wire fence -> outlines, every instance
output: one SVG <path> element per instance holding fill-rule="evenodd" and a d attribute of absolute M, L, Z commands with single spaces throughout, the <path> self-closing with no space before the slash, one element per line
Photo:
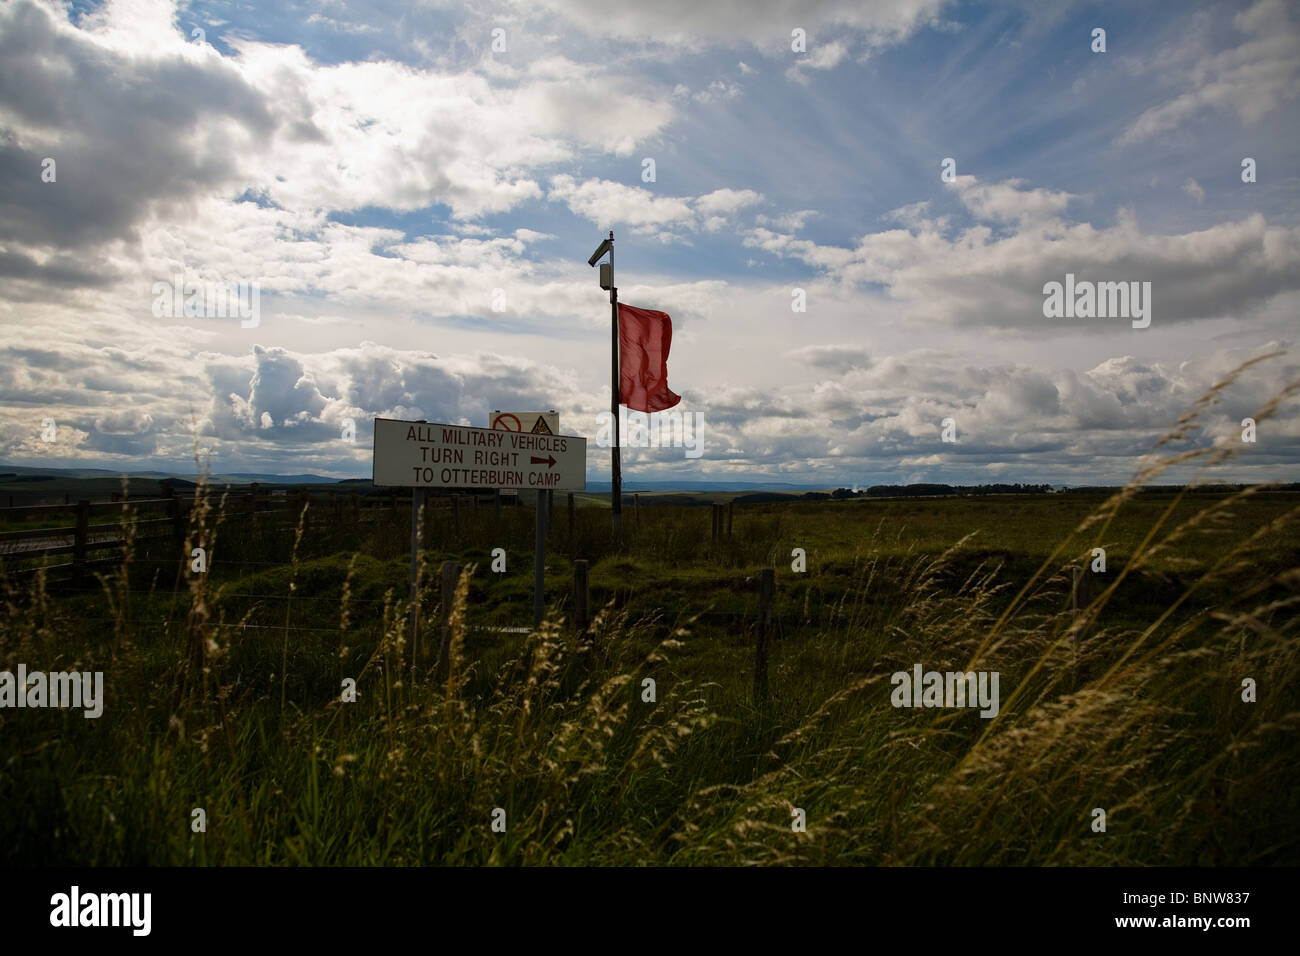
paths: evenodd
<path fill-rule="evenodd" d="M 386 602 L 398 612 L 409 608 L 409 580 L 402 565 L 410 558 L 411 497 L 387 491 L 341 495 L 304 488 L 275 496 L 264 490 L 210 495 L 206 501 L 187 495 L 1 509 L 0 569 L 12 596 L 20 583 L 43 571 L 47 588 L 80 603 L 76 617 L 95 624 L 119 624 L 118 618 L 85 607 L 85 597 L 116 596 L 188 603 L 191 548 L 211 542 L 206 590 L 213 610 L 205 626 L 226 630 L 267 633 L 340 634 L 345 630 L 326 617 L 341 609 L 341 580 L 329 586 L 328 593 L 243 591 L 239 583 L 260 572 L 289 569 L 295 556 L 303 567 L 314 559 L 349 553 L 400 561 L 381 575 L 391 593 L 384 596 L 349 595 L 347 632 L 373 628 Z M 533 550 L 534 509 L 500 497 L 451 495 L 427 499 L 421 536 L 432 593 L 423 591 L 420 612 L 445 617 L 447 601 L 439 601 L 433 566 L 441 554 L 463 560 L 466 549 L 488 550 L 488 544 L 506 546 L 515 556 Z M 692 557 L 704 546 L 724 553 L 732 540 L 733 508 L 714 505 L 711 538 L 697 508 L 670 529 L 655 516 L 644 522 L 634 496 L 632 513 L 625 520 L 625 536 L 642 544 L 656 534 Z M 567 504 L 551 505 L 549 525 L 550 550 L 575 558 L 611 553 L 608 510 L 576 507 L 570 494 Z M 531 617 L 529 603 L 516 583 L 505 601 L 492 591 L 501 579 L 481 573 L 477 587 L 480 598 L 465 627 L 479 633 L 522 634 L 533 630 L 521 622 Z M 740 635 L 763 625 L 762 609 L 748 598 L 743 609 L 682 610 L 678 617 L 720 623 Z M 579 604 L 578 581 L 547 580 L 546 603 L 572 624 Z M 185 611 L 160 619 L 145 600 L 126 611 L 133 628 L 186 626 Z M 595 604 L 584 594 L 580 607 L 623 606 L 633 595 L 631 587 L 595 588 Z M 766 618 L 773 637 L 810 623 L 798 613 L 771 614 Z M 74 515 L 75 524 L 51 528 L 13 528 L 21 520 Z M 307 620 L 285 623 L 273 619 L 296 607 Z M 728 594 L 753 589 L 738 580 L 724 589 Z M 91 516 L 112 514 L 118 520 L 91 525 Z M 73 560 L 51 565 L 48 558 L 70 554 Z M 5 547 L 23 541 L 30 550 L 15 552 Z M 300 521 L 305 531 L 300 542 L 294 540 Z"/>

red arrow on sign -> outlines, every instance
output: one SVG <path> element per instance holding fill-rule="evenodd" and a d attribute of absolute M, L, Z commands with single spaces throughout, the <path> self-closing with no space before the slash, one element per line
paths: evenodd
<path fill-rule="evenodd" d="M 531 464 L 537 464 L 546 463 L 549 467 L 553 468 L 557 461 L 551 456 L 546 458 L 542 458 L 534 456 L 530 456 L 530 460 Z"/>

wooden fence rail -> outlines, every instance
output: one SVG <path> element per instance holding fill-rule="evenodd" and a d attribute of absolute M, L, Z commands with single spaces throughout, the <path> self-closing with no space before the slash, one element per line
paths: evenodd
<path fill-rule="evenodd" d="M 9 526 L 13 529 L 0 531 L 0 559 L 27 561 L 72 554 L 72 563 L 44 566 L 44 571 L 71 571 L 78 579 L 86 566 L 119 560 L 115 556 L 90 558 L 90 554 L 123 547 L 121 521 L 91 524 L 90 517 L 127 513 L 135 530 L 134 541 L 140 543 L 170 538 L 182 541 L 196 497 L 192 492 L 162 496 L 94 501 L 84 500 L 63 504 L 0 507 L 0 527 Z M 310 504 L 309 519 L 337 523 L 343 516 L 343 498 L 330 489 L 289 489 L 281 493 L 270 493 L 264 487 L 237 493 L 210 491 L 208 499 L 213 508 L 218 508 L 225 497 L 224 521 L 246 518 L 283 516 L 295 521 L 304 503 Z M 348 507 L 354 520 L 360 522 L 365 514 L 377 511 L 391 511 L 406 503 L 401 497 L 384 492 L 371 492 L 363 497 L 352 488 Z M 56 527 L 12 528 L 14 524 L 57 515 L 67 515 L 73 523 Z M 453 499 L 430 499 L 431 508 L 452 509 Z M 10 573 L 35 573 L 40 567 L 12 569 Z M 163 528 L 160 533 L 138 533 Z"/>

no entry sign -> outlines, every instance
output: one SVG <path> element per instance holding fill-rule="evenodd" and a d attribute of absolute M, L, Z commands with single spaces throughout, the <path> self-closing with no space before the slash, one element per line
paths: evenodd
<path fill-rule="evenodd" d="M 435 423 L 413 422 L 378 418 L 374 420 L 373 481 L 376 486 L 499 489 L 585 490 L 586 439 L 574 436 L 534 434 Z"/>

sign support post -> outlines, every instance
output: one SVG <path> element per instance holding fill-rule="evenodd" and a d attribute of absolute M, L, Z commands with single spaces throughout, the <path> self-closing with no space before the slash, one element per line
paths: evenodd
<path fill-rule="evenodd" d="M 547 491 L 539 490 L 536 495 L 534 582 L 534 628 L 540 625 L 544 611 L 544 565 L 546 530 L 546 505 Z"/>
<path fill-rule="evenodd" d="M 422 514 L 426 496 L 424 487 L 417 486 L 412 488 L 411 530 L 410 588 L 411 602 L 409 615 L 410 619 L 412 662 L 418 659 L 419 609 L 419 568 L 422 539 Z"/>

